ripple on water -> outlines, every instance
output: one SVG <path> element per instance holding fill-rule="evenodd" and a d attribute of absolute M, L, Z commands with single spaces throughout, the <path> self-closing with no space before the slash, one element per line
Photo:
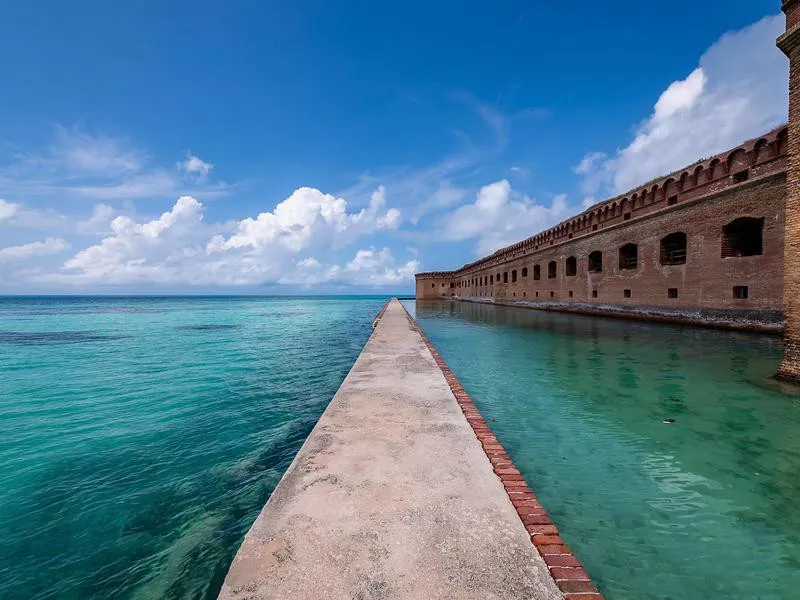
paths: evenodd
<path fill-rule="evenodd" d="M 137 600 L 215 598 L 240 541 L 351 366 L 371 331 L 370 323 L 385 299 L 312 300 L 261 298 L 202 299 L 127 299 L 130 306 L 163 307 L 165 311 L 102 311 L 104 299 L 93 299 L 94 313 L 61 312 L 60 299 L 38 299 L 33 305 L 56 315 L 43 314 L 25 325 L 40 331 L 18 332 L 10 324 L 17 318 L 0 310 L 0 402 L 0 566 L 0 596 L 3 600 L 133 598 Z M 270 311 L 285 313 L 280 320 L 262 317 Z M 70 344 L 115 339 L 115 344 Z M 202 315 L 210 310 L 216 315 L 204 324 Z M 193 324 L 176 332 L 176 323 Z M 304 315 L 292 316 L 299 304 Z"/>

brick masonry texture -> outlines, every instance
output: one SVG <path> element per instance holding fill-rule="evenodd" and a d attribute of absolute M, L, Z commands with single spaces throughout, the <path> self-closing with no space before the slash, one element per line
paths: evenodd
<path fill-rule="evenodd" d="M 783 327 L 787 157 L 789 129 L 784 126 L 731 150 L 599 204 L 554 227 L 452 272 L 421 273 L 416 276 L 417 299 L 450 298 L 659 320 L 672 320 L 738 328 L 781 331 Z M 763 220 L 761 254 L 725 257 L 723 228 L 742 217 Z M 685 233 L 685 264 L 664 264 L 663 243 L 667 234 Z M 601 270 L 591 270 L 590 254 L 601 253 Z M 633 264 L 626 260 L 624 250 L 635 245 Z M 744 298 L 734 288 L 748 288 Z M 554 277 L 548 268 L 555 262 Z"/>
<path fill-rule="evenodd" d="M 779 377 L 789 380 L 800 381 L 800 3 L 796 0 L 784 0 L 783 9 L 786 15 L 786 33 L 779 38 L 778 45 L 789 58 L 790 67 L 789 88 L 788 171 L 786 185 L 786 212 L 785 229 L 786 241 L 784 263 L 784 300 L 785 322 L 784 336 L 785 342 L 784 357 L 779 370 Z"/>
<path fill-rule="evenodd" d="M 405 311 L 412 328 L 419 333 L 444 376 L 464 415 L 482 446 L 495 473 L 500 479 L 521 521 L 530 535 L 531 542 L 546 562 L 551 576 L 567 600 L 604 600 L 584 568 L 559 535 L 558 531 L 514 464 L 499 442 L 471 399 L 416 321 Z"/>

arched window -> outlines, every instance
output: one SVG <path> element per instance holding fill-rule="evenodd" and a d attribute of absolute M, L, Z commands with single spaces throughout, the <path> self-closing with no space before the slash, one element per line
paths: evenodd
<path fill-rule="evenodd" d="M 763 255 L 763 232 L 764 218 L 753 218 L 743 217 L 735 220 L 723 227 L 721 254 L 722 258 Z"/>
<path fill-rule="evenodd" d="M 565 271 L 566 276 L 577 276 L 577 261 L 576 257 L 572 256 L 566 259 Z"/>
<path fill-rule="evenodd" d="M 503 275 L 503 283 L 506 284 L 508 283 L 508 272 L 504 272 Z"/>
<path fill-rule="evenodd" d="M 517 281 L 517 270 L 515 269 L 511 271 L 511 277 L 512 283 Z"/>
<path fill-rule="evenodd" d="M 521 277 L 523 278 L 527 278 L 528 276 L 528 269 L 527 267 L 523 267 L 521 270 Z"/>
<path fill-rule="evenodd" d="M 662 238 L 660 245 L 660 263 L 663 265 L 681 265 L 686 263 L 687 253 L 687 237 L 685 233 L 681 232 L 674 232 Z"/>
<path fill-rule="evenodd" d="M 533 279 L 537 281 L 541 279 L 541 270 L 540 265 L 536 264 L 533 269 Z"/>
<path fill-rule="evenodd" d="M 588 272 L 595 273 L 602 272 L 603 268 L 602 261 L 602 251 L 594 251 L 588 255 Z"/>
<path fill-rule="evenodd" d="M 490 275 L 489 277 L 489 281 L 490 285 L 493 285 L 494 283 L 494 275 Z"/>
<path fill-rule="evenodd" d="M 638 268 L 638 245 L 630 243 L 622 246 L 619 250 L 619 266 L 620 270 L 632 270 Z"/>
<path fill-rule="evenodd" d="M 550 261 L 548 264 L 548 279 L 555 279 L 557 275 L 557 265 L 556 261 Z"/>

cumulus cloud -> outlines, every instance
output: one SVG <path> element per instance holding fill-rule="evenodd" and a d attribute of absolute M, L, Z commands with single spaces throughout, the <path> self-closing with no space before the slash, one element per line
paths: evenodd
<path fill-rule="evenodd" d="M 786 59 L 775 48 L 775 39 L 784 29 L 783 17 L 775 15 L 764 19 L 744 29 L 725 34 L 703 54 L 697 67 L 684 79 L 672 82 L 659 97 L 649 118 L 635 128 L 635 137 L 628 145 L 610 156 L 595 152 L 588 154 L 574 170 L 583 177 L 583 190 L 591 203 L 596 195 L 621 193 L 661 175 L 671 172 L 702 158 L 716 154 L 780 125 L 787 118 L 788 90 Z"/>
<path fill-rule="evenodd" d="M 65 240 L 57 238 L 48 238 L 43 241 L 39 241 L 0 249 L 0 263 L 4 263 L 29 259 L 36 257 L 57 254 L 70 248 L 70 246 Z"/>
<path fill-rule="evenodd" d="M 482 187 L 477 194 L 474 202 L 463 205 L 453 211 L 442 220 L 442 226 L 438 235 L 449 241 L 457 241 L 476 239 L 476 254 L 484 255 L 529 236 L 555 223 L 567 214 L 566 196 L 562 194 L 554 197 L 550 206 L 541 205 L 525 195 L 515 192 L 507 180 L 501 180 Z"/>
<path fill-rule="evenodd" d="M 178 163 L 177 167 L 186 174 L 195 176 L 203 180 L 207 178 L 214 165 L 204 161 L 195 155 L 187 151 L 186 157 L 184 160 Z"/>
<path fill-rule="evenodd" d="M 414 261 L 398 266 L 388 250 L 363 249 L 344 266 L 322 264 L 312 255 L 323 255 L 377 231 L 396 229 L 401 223 L 400 211 L 386 206 L 385 190 L 381 187 L 373 193 L 369 206 L 357 211 L 349 211 L 346 200 L 311 188 L 299 188 L 271 211 L 226 224 L 206 223 L 204 205 L 192 196 L 181 196 L 171 209 L 151 220 L 140 222 L 128 216 L 115 216 L 109 223 L 110 233 L 98 243 L 83 249 L 67 260 L 60 271 L 37 276 L 38 282 L 83 285 L 171 284 L 252 285 L 267 283 L 339 283 L 357 285 L 385 285 L 411 279 L 418 264 Z M 113 209 L 103 204 L 95 206 L 92 218 L 84 225 L 98 224 L 113 216 Z"/>

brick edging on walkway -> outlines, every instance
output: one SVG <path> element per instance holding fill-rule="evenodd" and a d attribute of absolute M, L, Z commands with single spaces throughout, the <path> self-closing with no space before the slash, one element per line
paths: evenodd
<path fill-rule="evenodd" d="M 497 439 L 471 399 L 416 321 L 400 302 L 413 329 L 419 333 L 444 376 L 462 411 L 489 459 L 495 474 L 499 477 L 521 521 L 530 535 L 532 543 L 547 565 L 551 576 L 567 600 L 604 600 L 591 581 L 589 575 L 561 538 L 556 527 L 551 521 L 520 473 Z"/>

